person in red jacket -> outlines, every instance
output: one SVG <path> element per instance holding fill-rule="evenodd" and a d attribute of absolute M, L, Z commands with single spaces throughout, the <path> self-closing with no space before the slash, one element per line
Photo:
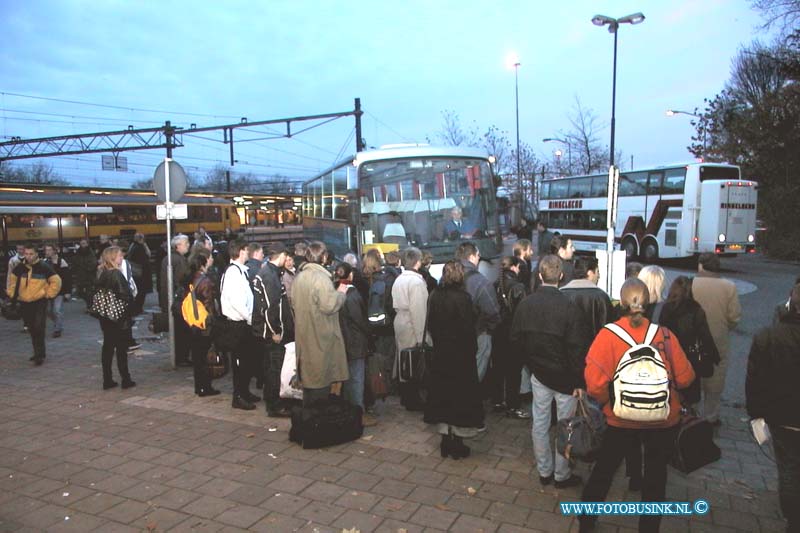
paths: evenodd
<path fill-rule="evenodd" d="M 588 394 L 602 404 L 608 425 L 598 457 L 582 495 L 582 501 L 589 502 L 604 501 L 615 473 L 627 450 L 639 440 L 644 445 L 644 473 L 642 492 L 642 501 L 651 502 L 664 501 L 667 476 L 667 464 L 671 455 L 681 408 L 679 395 L 675 389 L 687 388 L 695 379 L 694 371 L 675 335 L 666 328 L 660 327 L 651 344 L 658 350 L 665 364 L 671 384 L 669 397 L 670 407 L 668 418 L 662 421 L 644 422 L 622 419 L 614 415 L 609 395 L 610 385 L 620 360 L 630 346 L 606 327 L 598 333 L 587 354 L 584 375 Z M 640 280 L 633 278 L 624 283 L 621 290 L 621 304 L 622 318 L 614 323 L 622 328 L 637 342 L 643 342 L 650 323 L 644 316 L 649 300 L 648 287 Z M 642 515 L 639 521 L 639 531 L 658 531 L 661 515 Z M 580 516 L 580 532 L 592 531 L 596 520 L 596 516 Z"/>

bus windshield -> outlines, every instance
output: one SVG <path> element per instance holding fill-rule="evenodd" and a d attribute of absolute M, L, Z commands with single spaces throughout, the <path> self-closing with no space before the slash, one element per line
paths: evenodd
<path fill-rule="evenodd" d="M 435 262 L 442 262 L 452 258 L 456 247 L 464 240 L 474 241 L 485 258 L 497 257 L 501 250 L 500 234 L 498 230 L 492 174 L 487 160 L 456 157 L 410 157 L 363 162 L 358 169 L 361 224 L 363 244 L 390 243 L 398 244 L 401 249 L 410 244 L 431 252 Z"/>

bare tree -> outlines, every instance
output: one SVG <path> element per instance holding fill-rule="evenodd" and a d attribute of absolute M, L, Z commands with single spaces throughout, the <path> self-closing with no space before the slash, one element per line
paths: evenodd
<path fill-rule="evenodd" d="M 442 113 L 443 122 L 442 129 L 436 136 L 443 144 L 451 146 L 470 145 L 475 146 L 475 137 L 474 132 L 469 131 L 465 131 L 461 123 L 459 115 L 455 112 L 451 110 L 444 110 Z"/>
<path fill-rule="evenodd" d="M 797 31 L 800 23 L 800 0 L 754 0 L 750 3 L 754 9 L 761 12 L 764 21 L 764 28 L 769 28 L 776 25 L 780 26 L 780 30 L 783 35 Z"/>
<path fill-rule="evenodd" d="M 564 136 L 571 151 L 571 161 L 568 170 L 568 174 L 588 174 L 604 170 L 608 165 L 609 161 L 604 148 L 599 139 L 599 132 L 604 129 L 593 110 L 583 107 L 578 97 L 576 96 L 572 114 L 569 118 L 572 129 Z"/>
<path fill-rule="evenodd" d="M 36 162 L 29 166 L 14 166 L 4 163 L 0 167 L 0 181 L 19 183 L 25 183 L 45 185 L 69 185 L 69 182 L 58 175 L 51 166 L 41 162 Z"/>

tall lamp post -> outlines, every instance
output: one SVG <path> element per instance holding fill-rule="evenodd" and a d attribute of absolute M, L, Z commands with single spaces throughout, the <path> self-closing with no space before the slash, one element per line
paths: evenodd
<path fill-rule="evenodd" d="M 571 174 L 572 170 L 571 165 L 572 165 L 571 154 L 571 147 L 570 143 L 566 140 L 558 138 L 550 137 L 548 138 L 542 138 L 542 142 L 546 143 L 551 142 L 555 142 L 560 143 L 566 146 L 568 151 L 568 170 Z"/>
<path fill-rule="evenodd" d="M 521 64 L 518 57 L 514 54 L 509 58 L 509 62 L 514 69 L 515 73 L 515 103 L 516 125 L 516 160 L 518 187 L 520 192 L 522 217 L 524 217 L 526 209 L 526 200 L 523 185 L 523 181 L 521 169 L 520 144 L 519 127 L 519 102 L 518 79 L 518 71 Z"/>
<path fill-rule="evenodd" d="M 645 16 L 641 13 L 635 13 L 619 18 L 614 18 L 603 15 L 596 15 L 591 19 L 593 24 L 600 27 L 608 25 L 608 31 L 614 35 L 613 67 L 612 74 L 612 102 L 609 167 L 607 211 L 607 226 L 605 263 L 605 289 L 612 297 L 616 296 L 614 280 L 614 263 L 615 231 L 617 211 L 617 190 L 619 175 L 618 171 L 615 167 L 615 119 L 616 85 L 617 55 L 618 31 L 620 24 L 639 24 L 645 20 Z"/>
<path fill-rule="evenodd" d="M 665 112 L 666 116 L 670 117 L 681 114 L 693 117 L 699 119 L 703 116 L 694 112 L 690 112 L 670 109 Z M 702 139 L 703 153 L 702 151 L 703 158 L 705 158 L 707 149 L 707 142 L 706 129 L 707 128 L 703 127 L 703 141 Z"/>
<path fill-rule="evenodd" d="M 635 24 L 639 24 L 645 20 L 645 16 L 641 13 L 636 13 L 618 18 L 614 18 L 603 15 L 597 15 L 592 18 L 592 23 L 598 26 L 604 26 L 608 25 L 608 31 L 614 35 L 614 43 L 612 85 L 612 104 L 611 127 L 610 152 L 610 166 L 614 167 L 615 147 L 615 111 L 616 89 L 617 51 L 617 40 L 619 25 L 624 23 Z"/>

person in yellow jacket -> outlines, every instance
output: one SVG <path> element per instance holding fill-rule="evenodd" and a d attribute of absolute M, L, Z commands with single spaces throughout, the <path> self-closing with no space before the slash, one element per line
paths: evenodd
<path fill-rule="evenodd" d="M 32 340 L 34 354 L 30 359 L 37 366 L 42 364 L 46 356 L 45 346 L 46 318 L 48 301 L 56 297 L 60 292 L 62 281 L 49 264 L 39 260 L 37 249 L 34 244 L 26 244 L 23 251 L 24 261 L 16 266 L 8 275 L 7 286 L 7 293 L 10 298 L 16 298 L 21 304 L 23 320 Z"/>

